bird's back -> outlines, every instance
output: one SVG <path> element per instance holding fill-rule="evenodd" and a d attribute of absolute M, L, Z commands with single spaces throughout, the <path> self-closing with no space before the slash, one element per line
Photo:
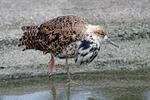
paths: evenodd
<path fill-rule="evenodd" d="M 86 22 L 80 18 L 76 16 L 74 16 L 70 15 L 72 16 L 61 16 L 53 19 L 44 23 L 39 26 L 23 26 L 22 29 L 24 31 L 24 35 L 20 38 L 20 42 L 19 46 L 25 45 L 25 48 L 22 50 L 33 49 L 40 50 L 44 52 L 45 53 L 52 53 L 56 56 L 61 53 L 62 53 L 64 49 L 68 47 L 71 43 L 82 40 L 84 37 L 84 33 L 86 30 L 86 28 L 87 22 Z"/>

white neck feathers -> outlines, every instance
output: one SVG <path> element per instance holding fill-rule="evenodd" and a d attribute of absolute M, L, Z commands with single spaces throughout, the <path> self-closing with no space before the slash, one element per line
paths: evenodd
<path fill-rule="evenodd" d="M 93 25 L 89 24 L 87 27 L 86 33 L 89 33 L 87 34 L 92 33 L 97 30 L 98 30 L 99 26 L 100 25 Z"/>
<path fill-rule="evenodd" d="M 92 37 L 93 41 L 99 44 L 99 43 L 101 40 L 95 33 L 94 35 L 94 31 L 99 30 L 97 29 L 101 26 L 95 25 L 90 25 L 90 23 L 87 27 L 86 33 L 87 35 L 87 39 L 90 39 L 90 41 Z"/>

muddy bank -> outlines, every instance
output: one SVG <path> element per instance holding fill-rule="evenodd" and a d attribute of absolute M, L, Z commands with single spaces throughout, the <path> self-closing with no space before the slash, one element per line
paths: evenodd
<path fill-rule="evenodd" d="M 103 44 L 100 52 L 97 58 L 91 64 L 87 65 L 80 66 L 75 64 L 73 60 L 69 60 L 70 66 L 70 73 L 83 72 L 89 72 L 111 70 L 128 70 L 128 71 L 140 69 L 149 69 L 150 65 L 150 44 L 149 46 L 150 40 L 150 14 L 149 10 L 150 2 L 147 0 L 142 1 L 140 0 L 131 0 L 133 1 L 127 0 L 128 1 L 120 0 L 115 0 L 91 1 L 87 0 L 83 1 L 78 0 L 74 1 L 62 0 L 61 1 L 57 0 L 42 1 L 38 0 L 33 0 L 29 1 L 23 0 L 22 1 L 18 0 L 14 1 L 10 0 L 1 0 L 0 3 L 0 80 L 2 79 L 28 77 L 48 75 L 48 63 L 50 59 L 50 54 L 44 55 L 39 51 L 31 50 L 24 52 L 21 51 L 22 48 L 17 47 L 18 42 L 18 38 L 21 37 L 22 33 L 20 27 L 24 25 L 32 25 L 39 24 L 45 21 L 60 15 L 65 15 L 72 14 L 80 16 L 84 18 L 91 24 L 99 24 L 104 26 L 108 33 L 108 36 L 114 41 L 120 45 L 119 49 L 115 48 L 108 44 Z M 64 61 L 62 60 L 56 59 L 56 65 L 54 73 L 65 73 Z"/>

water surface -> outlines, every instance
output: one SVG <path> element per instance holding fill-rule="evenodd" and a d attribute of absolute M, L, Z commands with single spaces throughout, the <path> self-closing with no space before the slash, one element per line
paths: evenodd
<path fill-rule="evenodd" d="M 0 82 L 0 100 L 150 100 L 150 83 L 149 70 L 140 70 L 136 71 L 109 71 L 103 72 L 83 73 L 79 73 L 72 75 L 74 82 L 80 83 L 78 84 L 67 84 L 67 78 L 65 74 L 58 75 L 54 75 L 51 80 L 50 78 L 49 80 L 47 76 L 41 77 L 37 77 L 25 79 L 9 80 Z"/>

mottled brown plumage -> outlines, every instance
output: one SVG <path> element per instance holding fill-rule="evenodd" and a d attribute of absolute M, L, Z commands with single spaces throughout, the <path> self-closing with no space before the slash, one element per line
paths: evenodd
<path fill-rule="evenodd" d="M 39 26 L 23 26 L 22 29 L 24 31 L 24 35 L 21 37 L 19 46 L 23 45 L 27 46 L 23 49 L 23 51 L 29 49 L 34 49 L 43 51 L 44 53 L 48 53 L 50 52 L 54 54 L 55 55 L 62 52 L 63 49 L 67 47 L 70 43 L 77 41 L 78 41 L 84 38 L 84 34 L 83 34 L 85 31 L 86 30 L 85 27 L 87 24 L 85 21 L 80 18 L 76 16 L 72 16 L 72 15 L 70 16 L 61 16 L 53 19 L 42 24 L 38 27 Z"/>
<path fill-rule="evenodd" d="M 70 77 L 68 61 L 68 58 L 74 58 L 76 63 L 82 64 L 85 63 L 89 63 L 93 61 L 98 54 L 99 50 L 100 50 L 100 46 L 103 40 L 104 40 L 117 47 L 118 47 L 116 44 L 109 40 L 106 34 L 106 32 L 104 28 L 98 25 L 91 25 L 89 24 L 79 17 L 71 15 L 69 16 L 61 16 L 48 21 L 44 23 L 39 26 L 23 26 L 22 29 L 24 31 L 24 35 L 20 38 L 20 42 L 19 46 L 25 46 L 25 49 L 24 47 L 23 51 L 29 49 L 34 49 L 42 51 L 46 54 L 47 53 L 51 53 L 50 68 L 49 74 L 51 77 L 54 66 L 54 56 L 59 58 L 63 58 L 66 59 L 66 68 L 69 80 L 71 79 Z"/>

